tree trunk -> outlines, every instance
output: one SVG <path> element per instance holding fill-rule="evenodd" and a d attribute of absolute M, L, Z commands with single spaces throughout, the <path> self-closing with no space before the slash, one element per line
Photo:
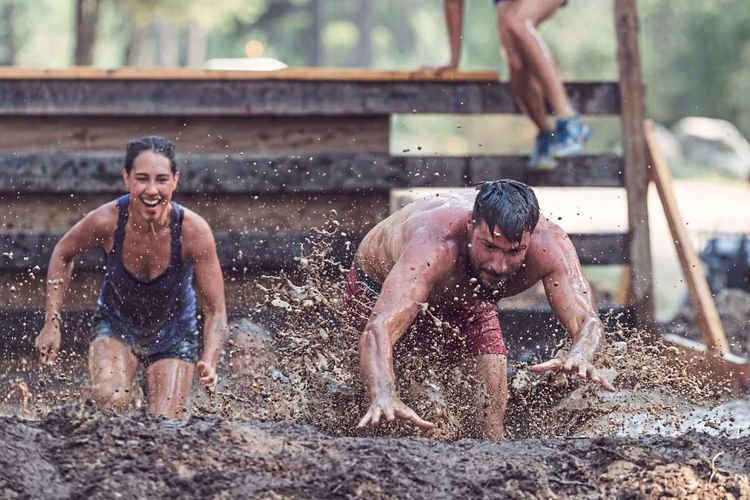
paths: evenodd
<path fill-rule="evenodd" d="M 198 68 L 203 66 L 206 56 L 206 48 L 207 38 L 205 30 L 196 22 L 191 22 L 187 28 L 186 53 L 185 63 L 187 67 Z"/>
<path fill-rule="evenodd" d="M 324 58 L 324 49 L 322 39 L 322 32 L 324 28 L 323 11 L 323 4 L 322 0 L 310 0 L 308 7 L 310 14 L 310 24 L 308 40 L 310 41 L 309 45 L 310 49 L 308 55 L 308 64 L 313 67 L 322 66 Z"/>
<path fill-rule="evenodd" d="M 96 38 L 96 34 L 99 18 L 101 0 L 76 0 L 76 37 L 74 59 L 75 65 L 91 65 L 93 61 L 93 54 Z"/>
<path fill-rule="evenodd" d="M 175 67 L 179 66 L 179 30 L 173 25 L 164 21 L 156 21 L 155 26 L 155 42 L 154 46 L 155 52 L 156 66 L 163 67 Z"/>
<path fill-rule="evenodd" d="M 355 66 L 367 68 L 372 66 L 373 61 L 372 44 L 373 8 L 374 0 L 360 0 L 360 7 L 355 15 L 355 20 L 358 31 L 359 38 L 355 60 Z"/>
<path fill-rule="evenodd" d="M 144 56 L 144 49 L 149 33 L 149 25 L 140 23 L 133 19 L 128 28 L 130 35 L 129 40 L 124 52 L 124 63 L 128 66 L 140 66 L 145 65 Z"/>
<path fill-rule="evenodd" d="M 17 49 L 16 45 L 15 20 L 15 4 L 16 0 L 6 0 L 2 10 L 4 41 L 4 50 L 0 51 L 0 65 L 14 65 L 15 63 Z"/>

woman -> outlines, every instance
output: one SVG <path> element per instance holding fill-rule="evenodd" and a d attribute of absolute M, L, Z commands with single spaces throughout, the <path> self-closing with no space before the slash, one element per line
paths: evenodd
<path fill-rule="evenodd" d="M 217 383 L 216 368 L 227 333 L 227 325 L 223 278 L 211 229 L 203 218 L 171 200 L 179 179 L 172 143 L 161 137 L 146 137 L 127 144 L 123 178 L 129 193 L 92 211 L 67 232 L 54 248 L 48 270 L 45 323 L 35 342 L 43 365 L 55 362 L 61 341 L 61 311 L 76 257 L 94 246 L 105 250 L 107 270 L 98 300 L 89 357 L 93 398 L 104 407 L 121 413 L 131 405 L 130 390 L 139 360 L 146 365 L 149 409 L 153 415 L 177 418 L 184 411 L 196 366 L 200 380 L 208 389 Z M 192 287 L 193 274 L 206 311 L 202 353 L 199 359 L 195 292 Z"/>

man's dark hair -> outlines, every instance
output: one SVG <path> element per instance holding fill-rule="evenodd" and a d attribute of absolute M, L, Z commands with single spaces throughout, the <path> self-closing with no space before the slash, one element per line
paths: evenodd
<path fill-rule="evenodd" d="M 126 147 L 126 153 L 124 167 L 125 171 L 130 174 L 132 170 L 134 161 L 139 154 L 144 151 L 152 151 L 165 157 L 170 160 L 171 170 L 173 174 L 177 172 L 175 154 L 175 147 L 173 143 L 163 137 L 157 136 L 149 136 L 130 141 Z"/>
<path fill-rule="evenodd" d="M 527 185 L 518 181 L 507 179 L 484 182 L 477 186 L 478 193 L 475 202 L 472 214 L 474 227 L 482 221 L 486 222 L 491 232 L 494 233 L 496 225 L 505 237 L 512 242 L 520 242 L 524 231 L 533 231 L 538 221 L 540 213 L 538 202 L 533 190 Z"/>

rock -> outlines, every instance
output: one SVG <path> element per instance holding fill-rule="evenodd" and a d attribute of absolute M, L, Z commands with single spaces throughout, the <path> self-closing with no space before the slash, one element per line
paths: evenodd
<path fill-rule="evenodd" d="M 682 145 L 675 135 L 675 134 L 662 124 L 655 123 L 654 128 L 655 138 L 658 145 L 670 166 L 684 163 L 685 159 L 682 147 Z"/>
<path fill-rule="evenodd" d="M 679 121 L 671 128 L 682 147 L 686 160 L 693 163 L 704 164 L 721 169 L 741 179 L 750 180 L 750 143 L 734 125 L 728 121 L 701 117 L 688 117 Z"/>

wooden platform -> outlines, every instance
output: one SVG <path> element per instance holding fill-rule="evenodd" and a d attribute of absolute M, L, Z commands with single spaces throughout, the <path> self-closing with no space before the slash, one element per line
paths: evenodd
<path fill-rule="evenodd" d="M 0 116 L 30 115 L 143 116 L 283 116 L 389 115 L 393 113 L 519 113 L 509 83 L 499 82 L 493 73 L 447 73 L 376 71 L 334 71 L 286 70 L 275 72 L 248 72 L 172 70 L 168 71 L 142 71 L 127 69 L 112 71 L 78 69 L 54 71 L 12 70 L 0 71 Z M 620 110 L 618 85 L 611 82 L 573 82 L 565 85 L 572 105 L 583 114 L 617 114 Z"/>
<path fill-rule="evenodd" d="M 248 269 L 254 271 L 268 271 L 296 267 L 294 257 L 300 255 L 300 248 L 311 233 L 304 231 L 271 231 L 249 230 L 244 232 L 234 231 L 215 232 L 215 237 L 220 260 L 225 269 Z M 63 234 L 58 232 L 2 231 L 0 235 L 0 252 L 6 256 L 0 258 L 0 271 L 9 270 L 15 271 L 46 267 L 55 244 Z M 582 264 L 587 265 L 619 265 L 628 263 L 627 240 L 627 233 L 598 233 L 594 234 L 570 234 L 570 238 L 577 250 Z M 76 268 L 80 270 L 98 270 L 102 268 L 104 261 L 100 252 L 91 251 L 76 261 Z M 349 241 L 355 246 L 365 234 L 353 233 L 339 238 L 339 244 Z"/>
<path fill-rule="evenodd" d="M 250 194 L 296 192 L 300 193 L 353 192 L 364 190 L 386 191 L 395 188 L 424 187 L 459 187 L 472 186 L 481 181 L 504 178 L 512 178 L 537 186 L 623 187 L 622 159 L 616 156 L 594 155 L 562 159 L 557 169 L 548 172 L 532 171 L 527 168 L 528 156 L 419 157 L 415 156 L 392 156 L 385 154 L 315 154 L 280 156 L 264 155 L 248 155 L 190 154 L 180 164 L 181 177 L 179 187 L 180 193 L 239 193 Z M 97 152 L 92 153 L 18 154 L 0 154 L 0 193 L 117 193 L 121 191 L 122 152 Z"/>

